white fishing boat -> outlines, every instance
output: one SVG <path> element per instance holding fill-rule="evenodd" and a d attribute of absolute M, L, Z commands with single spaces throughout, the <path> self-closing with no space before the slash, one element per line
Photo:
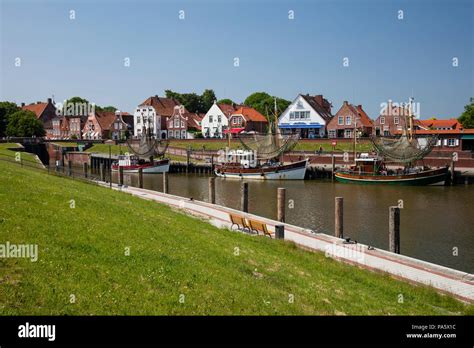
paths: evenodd
<path fill-rule="evenodd" d="M 153 160 L 152 162 L 139 159 L 139 157 L 134 155 L 118 155 L 118 161 L 115 161 L 112 165 L 112 171 L 119 171 L 120 167 L 122 167 L 124 173 L 138 173 L 141 168 L 142 172 L 147 174 L 154 173 L 159 173 L 168 172 L 169 170 L 170 163 L 169 159 Z"/>

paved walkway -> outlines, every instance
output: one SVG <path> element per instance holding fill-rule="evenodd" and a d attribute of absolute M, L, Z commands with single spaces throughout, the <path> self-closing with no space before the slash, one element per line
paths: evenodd
<path fill-rule="evenodd" d="M 360 244 L 348 244 L 342 239 L 320 233 L 316 233 L 310 230 L 285 223 L 285 240 L 290 240 L 305 248 L 324 252 L 328 256 L 369 269 L 377 271 L 387 272 L 396 277 L 414 283 L 432 286 L 441 292 L 448 293 L 459 299 L 467 302 L 474 303 L 474 275 L 405 256 L 378 249 L 374 249 L 366 245 Z M 224 227 L 231 228 L 229 212 L 261 221 L 267 224 L 270 231 L 274 232 L 274 226 L 283 224 L 277 221 L 235 210 L 230 208 L 154 191 L 125 186 L 121 188 L 114 183 L 113 188 L 142 198 L 159 202 L 185 211 L 192 214 L 209 219 L 210 223 L 220 228 Z M 100 185 L 110 186 L 100 181 Z"/>

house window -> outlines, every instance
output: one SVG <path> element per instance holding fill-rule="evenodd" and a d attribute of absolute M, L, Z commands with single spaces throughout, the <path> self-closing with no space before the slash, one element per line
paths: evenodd
<path fill-rule="evenodd" d="M 447 140 L 447 145 L 450 146 L 456 146 L 456 139 L 450 138 L 448 139 Z"/>
<path fill-rule="evenodd" d="M 220 123 L 221 123 L 222 120 L 221 115 L 218 115 L 217 118 L 217 122 Z"/>
<path fill-rule="evenodd" d="M 175 119 L 174 123 L 174 127 L 177 128 L 179 128 L 179 119 Z"/>
<path fill-rule="evenodd" d="M 140 116 L 137 116 L 137 124 L 140 124 Z"/>
<path fill-rule="evenodd" d="M 294 112 L 294 114 L 295 117 L 293 118 L 298 119 L 299 119 L 300 115 L 300 113 L 301 112 L 298 111 Z"/>
<path fill-rule="evenodd" d="M 184 128 L 184 121 L 181 121 L 181 128 Z"/>
<path fill-rule="evenodd" d="M 338 119 L 338 125 L 344 125 L 344 120 L 343 116 L 339 116 Z"/>
<path fill-rule="evenodd" d="M 399 117 L 394 117 L 394 124 L 397 125 L 399 124 Z"/>
<path fill-rule="evenodd" d="M 213 115 L 209 116 L 209 122 L 212 123 L 213 123 L 213 116 L 211 116 Z"/>
<path fill-rule="evenodd" d="M 352 129 L 346 129 L 345 132 L 344 136 L 346 137 L 344 138 L 351 138 L 352 131 L 350 130 Z"/>
<path fill-rule="evenodd" d="M 351 116 L 346 116 L 346 125 L 351 125 Z"/>
<path fill-rule="evenodd" d="M 328 133 L 328 137 L 331 138 L 335 138 L 336 136 L 336 130 L 329 130 Z"/>
<path fill-rule="evenodd" d="M 383 124 L 381 125 L 385 124 L 385 117 L 381 117 L 380 120 L 380 124 Z"/>
<path fill-rule="evenodd" d="M 234 117 L 232 119 L 232 124 L 235 124 L 233 125 L 237 124 L 237 119 L 238 118 Z"/>
<path fill-rule="evenodd" d="M 295 118 L 294 112 L 290 112 L 290 120 Z"/>

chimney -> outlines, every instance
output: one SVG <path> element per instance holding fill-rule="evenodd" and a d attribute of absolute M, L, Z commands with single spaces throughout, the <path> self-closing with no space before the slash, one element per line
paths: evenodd
<path fill-rule="evenodd" d="M 360 110 L 362 110 L 362 105 L 357 105 L 357 108 Z"/>
<path fill-rule="evenodd" d="M 52 98 L 48 98 L 47 101 L 48 104 L 51 104 L 52 102 Z"/>
<path fill-rule="evenodd" d="M 348 105 L 348 101 L 343 101 L 344 106 L 345 105 Z"/>
<path fill-rule="evenodd" d="M 37 101 L 37 104 L 41 104 L 41 101 Z"/>
<path fill-rule="evenodd" d="M 21 104 L 21 107 L 24 107 L 25 105 L 25 103 L 23 101 Z"/>

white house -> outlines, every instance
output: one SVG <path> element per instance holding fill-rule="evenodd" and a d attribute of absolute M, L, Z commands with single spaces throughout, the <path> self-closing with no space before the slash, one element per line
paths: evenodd
<path fill-rule="evenodd" d="M 278 122 L 278 126 L 281 130 L 282 134 L 299 133 L 302 138 L 313 138 L 324 137 L 326 134 L 326 126 L 333 116 L 331 113 L 332 104 L 321 95 L 311 96 L 307 94 L 305 95 L 299 94 L 288 107 L 280 116 Z"/>
<path fill-rule="evenodd" d="M 202 133 L 205 138 L 224 138 L 224 130 L 228 128 L 229 124 L 229 117 L 235 112 L 237 108 L 233 105 L 223 104 L 218 104 L 215 100 L 214 103 L 211 107 L 207 112 L 201 122 L 202 129 Z"/>
<path fill-rule="evenodd" d="M 164 139 L 168 137 L 167 126 L 167 119 L 173 115 L 174 107 L 181 105 L 178 101 L 172 98 L 159 97 L 156 95 L 151 97 L 150 97 L 137 107 L 134 113 L 134 136 L 139 136 L 143 133 L 149 131 L 153 137 Z"/>

